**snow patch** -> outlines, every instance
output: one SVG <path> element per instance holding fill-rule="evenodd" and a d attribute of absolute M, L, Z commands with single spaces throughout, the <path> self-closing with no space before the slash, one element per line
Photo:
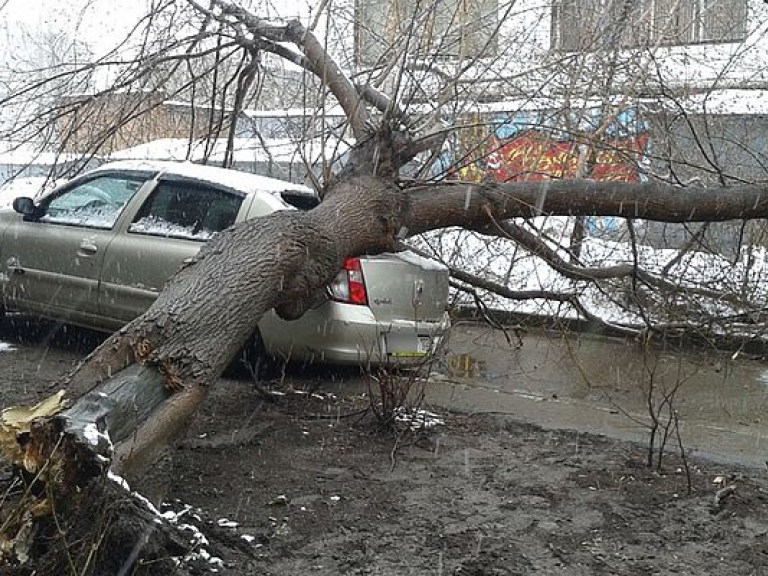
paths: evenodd
<path fill-rule="evenodd" d="M 414 240 L 415 244 L 446 264 L 504 286 L 510 290 L 522 293 L 544 291 L 574 295 L 589 313 L 608 323 L 626 326 L 644 326 L 645 319 L 621 298 L 621 292 L 611 293 L 589 282 L 567 278 L 536 256 L 521 249 L 511 249 L 507 240 L 485 236 L 465 230 L 451 229 L 446 231 L 425 234 Z M 629 242 L 588 236 L 582 244 L 581 261 L 586 268 L 635 264 L 635 257 L 639 266 L 647 271 L 679 286 L 681 292 L 697 289 L 719 294 L 738 295 L 749 301 L 754 309 L 768 308 L 768 249 L 761 246 L 751 246 L 751 255 L 746 248 L 735 258 L 729 260 L 720 254 L 691 251 L 680 257 L 680 250 L 660 248 L 637 244 L 635 252 Z M 542 299 L 509 299 L 478 288 L 477 292 L 489 308 L 517 313 L 556 318 L 577 318 L 582 317 L 570 304 Z M 570 258 L 565 252 L 572 228 L 572 221 L 565 217 L 535 218 L 532 225 L 549 237 L 547 244 L 567 262 Z M 696 296 L 696 305 L 702 313 L 721 318 L 735 317 L 748 311 L 726 299 Z M 456 305 L 475 306 L 472 296 L 453 290 Z M 667 319 L 662 316 L 651 319 L 659 324 Z M 748 334 L 749 325 L 739 327 Z M 749 294 L 744 294 L 744 286 L 749 286 Z"/>
<path fill-rule="evenodd" d="M 432 428 L 439 425 L 444 425 L 446 422 L 435 413 L 420 409 L 415 410 L 400 406 L 395 411 L 395 420 L 400 423 L 407 425 L 410 429 L 414 431 Z"/>
<path fill-rule="evenodd" d="M 122 488 L 130 493 L 130 487 L 128 483 L 125 479 L 109 470 L 107 474 L 108 479 L 118 484 Z"/>
<path fill-rule="evenodd" d="M 89 423 L 84 427 L 83 433 L 86 439 L 93 446 L 98 446 L 100 441 L 100 440 L 104 439 L 108 446 L 112 446 L 111 440 L 108 434 L 99 430 L 96 423 Z"/>
<path fill-rule="evenodd" d="M 199 230 L 195 230 L 195 225 L 185 227 L 174 223 L 168 222 L 161 218 L 153 216 L 146 216 L 131 224 L 130 228 L 130 232 L 139 233 L 192 240 L 206 241 L 212 238 L 216 232 L 205 228 Z"/>

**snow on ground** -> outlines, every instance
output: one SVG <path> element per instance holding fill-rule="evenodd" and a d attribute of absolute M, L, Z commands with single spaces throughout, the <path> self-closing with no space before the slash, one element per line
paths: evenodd
<path fill-rule="evenodd" d="M 611 290 L 605 290 L 591 282 L 567 278 L 536 256 L 504 239 L 486 236 L 465 230 L 453 229 L 448 231 L 428 233 L 415 241 L 416 245 L 445 263 L 520 292 L 545 291 L 576 295 L 589 312 L 609 323 L 632 325 L 644 324 L 643 317 L 628 310 L 627 281 L 619 279 L 601 282 L 604 287 L 610 285 Z M 766 263 L 768 253 L 764 247 L 754 247 L 750 259 L 744 249 L 735 261 L 718 254 L 693 251 L 681 256 L 677 249 L 660 249 L 638 244 L 634 251 L 630 242 L 611 240 L 590 236 L 582 243 L 582 262 L 585 267 L 605 267 L 637 263 L 643 269 L 680 288 L 712 291 L 749 302 L 758 307 L 768 307 L 768 267 Z M 512 299 L 477 290 L 489 308 L 512 312 L 568 318 L 579 315 L 569 304 L 543 299 Z M 703 313 L 724 316 L 746 312 L 724 298 L 710 298 L 702 296 L 688 296 Z M 558 243 L 567 246 L 571 228 L 567 218 L 551 218 L 537 224 L 552 240 L 547 244 L 552 248 Z M 474 304 L 469 295 L 458 292 L 454 294 L 457 304 Z M 561 248 L 558 253 L 566 262 L 571 259 Z"/>
<path fill-rule="evenodd" d="M 12 344 L 0 341 L 0 352 L 8 352 L 16 350 L 16 349 Z"/>

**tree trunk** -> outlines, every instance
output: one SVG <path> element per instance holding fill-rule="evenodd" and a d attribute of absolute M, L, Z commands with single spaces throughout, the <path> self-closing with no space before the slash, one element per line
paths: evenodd
<path fill-rule="evenodd" d="M 182 430 L 203 399 L 209 386 L 218 378 L 253 331 L 262 315 L 272 307 L 286 319 L 299 317 L 313 301 L 315 294 L 332 280 L 344 257 L 395 249 L 395 233 L 405 211 L 405 194 L 390 182 L 373 176 L 351 176 L 330 191 L 320 206 L 309 212 L 287 211 L 239 224 L 212 239 L 194 261 L 175 274 L 148 311 L 105 341 L 70 376 L 65 396 L 72 405 L 52 418 L 35 421 L 21 432 L 23 456 L 14 462 L 44 486 L 45 504 L 33 504 L 45 508 L 52 502 L 82 501 L 84 492 L 97 501 L 106 494 L 101 480 L 109 467 L 118 474 L 135 481 Z M 12 563 L 34 538 L 49 533 L 45 523 L 28 520 L 8 527 L 3 535 L 6 549 L 0 559 Z"/>
<path fill-rule="evenodd" d="M 274 307 L 281 318 L 297 318 L 308 308 L 319 290 L 330 282 L 346 257 L 395 249 L 395 232 L 404 212 L 405 196 L 395 185 L 370 176 L 355 176 L 336 186 L 320 205 L 310 212 L 284 211 L 237 225 L 212 239 L 193 262 L 181 269 L 169 282 L 149 310 L 106 341 L 73 373 L 67 388 L 68 397 L 79 400 L 61 416 L 82 422 L 105 418 L 106 430 L 116 449 L 115 470 L 134 477 L 150 460 L 155 438 L 164 438 L 183 429 L 178 423 L 186 420 L 205 396 L 205 388 L 217 379 L 252 333 L 263 314 Z"/>

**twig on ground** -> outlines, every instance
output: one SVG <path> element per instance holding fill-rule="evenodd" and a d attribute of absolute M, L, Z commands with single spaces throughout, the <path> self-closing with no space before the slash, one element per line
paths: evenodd
<path fill-rule="evenodd" d="M 718 490 L 715 494 L 710 512 L 713 514 L 720 512 L 724 504 L 725 499 L 736 491 L 737 485 L 735 484 L 730 484 Z"/>

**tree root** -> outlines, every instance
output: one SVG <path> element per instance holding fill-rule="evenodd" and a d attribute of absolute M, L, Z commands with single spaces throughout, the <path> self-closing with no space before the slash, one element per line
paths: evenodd
<path fill-rule="evenodd" d="M 189 552 L 190 546 L 181 533 L 164 523 L 148 505 L 139 498 L 131 495 L 119 484 L 103 476 L 83 490 L 76 499 L 47 497 L 52 514 L 31 524 L 28 518 L 17 527 L 15 547 L 6 551 L 0 574 L 76 574 L 80 575 L 125 574 L 149 575 L 184 574 L 179 561 Z M 21 510 L 28 506 L 29 491 L 15 502 L 7 501 L 3 504 L 3 517 L 7 509 L 14 507 Z M 11 526 L 3 526 L 4 538 L 8 536 L 5 532 Z"/>

